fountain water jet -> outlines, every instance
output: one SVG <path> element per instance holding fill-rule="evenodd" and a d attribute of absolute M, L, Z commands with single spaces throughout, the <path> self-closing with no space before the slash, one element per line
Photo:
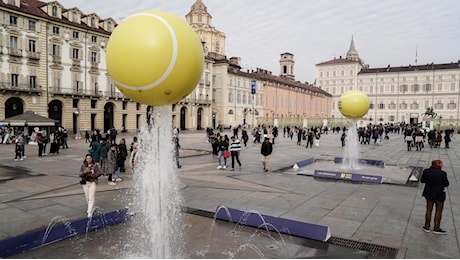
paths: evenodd
<path fill-rule="evenodd" d="M 346 138 L 345 153 L 344 160 L 341 166 L 345 169 L 357 169 L 358 165 L 359 149 L 359 143 L 357 131 L 357 120 L 350 120 L 350 125 L 347 132 Z"/>
<path fill-rule="evenodd" d="M 180 228 L 182 199 L 178 190 L 179 181 L 176 175 L 176 167 L 174 163 L 171 121 L 172 115 L 169 107 L 164 106 L 149 110 L 150 122 L 142 126 L 138 137 L 139 143 L 138 151 L 139 165 L 133 176 L 134 183 L 133 210 L 134 214 L 129 233 L 129 244 L 126 257 L 145 258 L 180 258 L 184 247 L 183 237 Z"/>

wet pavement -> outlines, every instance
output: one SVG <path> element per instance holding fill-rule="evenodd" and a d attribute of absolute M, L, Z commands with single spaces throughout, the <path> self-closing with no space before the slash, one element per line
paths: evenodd
<path fill-rule="evenodd" d="M 323 252 L 329 252 L 335 258 L 360 258 L 369 256 L 360 248 L 383 248 L 395 251 L 396 258 L 460 258 L 458 236 L 460 231 L 459 196 L 460 160 L 460 138 L 455 134 L 450 149 L 425 147 L 422 151 L 407 151 L 402 135 L 390 134 L 390 140 L 384 140 L 378 145 L 360 145 L 360 158 L 385 161 L 386 165 L 408 168 L 428 167 L 433 158 L 442 158 L 451 184 L 445 204 L 441 227 L 448 231 L 446 236 L 421 231 L 424 220 L 425 201 L 422 196 L 423 184 L 410 185 L 389 183 L 377 184 L 332 180 L 305 175 L 303 167 L 297 170 L 291 169 L 294 164 L 310 158 L 332 162 L 335 157 L 344 157 L 339 134 L 322 135 L 319 147 L 307 148 L 296 145 L 296 141 L 281 137 L 276 140 L 268 172 L 263 171 L 260 159 L 260 145 L 250 142 L 241 152 L 242 167 L 230 172 L 231 160 L 227 163 L 227 170 L 217 170 L 217 160 L 209 152 L 211 148 L 203 132 L 183 131 L 180 138 L 182 147 L 180 162 L 183 166 L 177 171 L 181 181 L 180 189 L 186 207 L 207 212 L 215 212 L 217 206 L 222 205 L 242 210 L 252 210 L 267 215 L 327 226 L 329 226 L 334 244 L 341 241 L 346 247 L 337 247 L 332 244 L 303 239 L 293 245 L 301 244 L 302 248 L 292 249 L 288 246 L 290 254 L 271 254 L 270 248 L 260 245 L 264 250 L 263 258 L 327 257 Z M 85 218 L 86 204 L 77 173 L 88 147 L 84 140 L 69 140 L 69 149 L 61 150 L 60 154 L 38 157 L 37 146 L 26 145 L 26 160 L 14 162 L 14 146 L 0 144 L 0 241 L 34 231 L 45 229 L 53 217 L 60 216 L 71 221 Z M 96 204 L 102 212 L 109 212 L 126 207 L 132 177 L 127 173 L 123 173 L 123 181 L 112 187 L 102 177 L 97 189 Z M 78 246 L 62 245 L 63 250 L 50 250 L 54 245 L 44 246 L 48 253 L 40 255 L 16 255 L 19 258 L 116 258 L 117 255 L 104 255 L 104 246 L 94 248 L 94 254 L 84 255 Z M 229 255 L 222 252 L 230 252 L 225 243 L 216 242 L 215 252 L 203 255 L 192 251 L 187 251 L 187 258 L 257 258 L 261 255 Z M 206 245 L 206 240 L 190 239 L 190 249 L 200 250 L 200 245 Z M 318 243 L 331 248 L 324 251 L 318 250 L 316 254 L 311 251 Z M 196 225 L 210 225 L 213 219 L 191 221 Z M 405 172 L 396 177 L 402 180 L 408 178 Z M 132 139 L 132 135 L 124 134 L 128 144 Z M 395 172 L 387 170 L 391 176 Z M 75 240 L 67 242 L 75 244 Z"/>

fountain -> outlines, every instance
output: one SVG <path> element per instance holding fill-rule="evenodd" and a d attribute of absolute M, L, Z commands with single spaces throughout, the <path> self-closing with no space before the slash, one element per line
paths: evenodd
<path fill-rule="evenodd" d="M 181 226 L 181 211 L 182 199 L 178 190 L 178 180 L 174 164 L 171 122 L 171 112 L 169 107 L 156 107 L 151 113 L 150 124 L 143 126 L 139 134 L 139 148 L 138 155 L 140 156 L 139 167 L 134 174 L 139 176 L 133 176 L 134 184 L 134 193 L 132 197 L 133 208 L 128 209 L 134 213 L 130 225 L 128 239 L 129 243 L 126 252 L 126 258 L 182 258 L 181 254 L 183 245 Z"/>
<path fill-rule="evenodd" d="M 107 68 L 112 80 L 120 91 L 125 95 L 140 103 L 156 107 L 149 110 L 150 122 L 142 127 L 139 136 L 139 148 L 140 164 L 134 175 L 135 188 L 134 201 L 135 201 L 133 225 L 130 235 L 132 239 L 127 251 L 127 257 L 142 258 L 166 258 L 181 257 L 182 240 L 178 222 L 180 218 L 180 198 L 177 188 L 177 179 L 173 162 L 173 150 L 171 125 L 172 115 L 169 105 L 176 103 L 183 99 L 193 91 L 201 77 L 204 67 L 204 54 L 201 41 L 192 27 L 182 19 L 172 14 L 156 10 L 147 10 L 132 15 L 123 20 L 112 33 L 107 44 L 106 56 Z"/>
<path fill-rule="evenodd" d="M 413 168 L 401 167 L 393 165 L 386 165 L 382 160 L 376 160 L 360 158 L 359 149 L 359 143 L 357 129 L 357 120 L 363 116 L 368 112 L 369 102 L 367 95 L 361 91 L 355 90 L 344 92 L 338 101 L 339 109 L 343 116 L 351 120 L 346 135 L 343 157 L 336 157 L 332 160 L 324 160 L 313 158 L 309 158 L 294 164 L 293 171 L 297 174 L 331 179 L 357 182 L 361 183 L 365 182 L 370 183 L 388 183 L 404 185 L 412 185 L 417 179 L 419 169 Z"/>
<path fill-rule="evenodd" d="M 343 163 L 343 168 L 348 169 L 354 169 L 359 166 L 358 165 L 359 149 L 359 145 L 357 131 L 357 121 L 355 120 L 351 120 L 350 125 L 347 132 L 346 138 L 345 153 Z"/>

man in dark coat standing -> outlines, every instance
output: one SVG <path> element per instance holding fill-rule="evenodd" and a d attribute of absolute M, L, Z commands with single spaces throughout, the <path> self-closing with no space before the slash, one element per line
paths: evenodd
<path fill-rule="evenodd" d="M 425 224 L 422 229 L 426 232 L 430 232 L 430 226 L 433 207 L 435 204 L 436 208 L 435 213 L 433 233 L 436 234 L 446 234 L 446 231 L 441 229 L 440 225 L 444 203 L 446 197 L 445 188 L 449 186 L 449 181 L 448 181 L 446 172 L 442 170 L 443 162 L 439 159 L 433 160 L 430 168 L 424 170 L 422 174 L 421 182 L 426 184 L 425 185 L 422 195 L 425 197 L 427 202 L 426 207 L 425 220 Z"/>

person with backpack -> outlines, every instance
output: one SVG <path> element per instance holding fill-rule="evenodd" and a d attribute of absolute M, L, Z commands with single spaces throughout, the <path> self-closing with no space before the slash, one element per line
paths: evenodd
<path fill-rule="evenodd" d="M 272 147 L 272 143 L 270 143 L 269 138 L 265 138 L 263 144 L 262 142 L 261 148 L 262 162 L 264 169 L 265 172 L 269 172 L 268 171 L 270 156 L 271 154 L 273 149 Z"/>

